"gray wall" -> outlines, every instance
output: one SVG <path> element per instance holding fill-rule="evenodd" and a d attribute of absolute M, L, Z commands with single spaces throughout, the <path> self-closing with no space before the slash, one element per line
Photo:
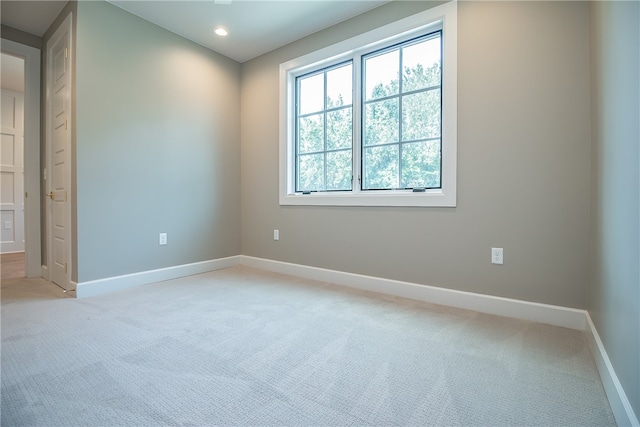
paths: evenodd
<path fill-rule="evenodd" d="M 593 195 L 591 207 L 592 217 L 592 256 L 591 260 L 592 272 L 588 296 L 588 308 L 614 368 L 638 418 L 640 418 L 640 249 L 639 205 L 640 189 L 639 155 L 640 89 L 639 85 L 640 67 L 640 2 L 604 2 L 592 4 L 592 117 Z"/>
<path fill-rule="evenodd" d="M 590 180 L 589 33 L 589 7 L 587 3 L 565 2 L 463 2 L 459 3 L 458 84 L 458 207 L 454 208 L 279 207 L 278 203 L 278 64 L 432 6 L 427 2 L 394 2 L 243 64 L 242 69 L 242 224 L 242 254 L 467 291 L 580 308 L 586 307 L 586 285 L 588 281 Z M 505 265 L 490 265 L 490 247 L 504 247 Z M 280 228 L 280 241 L 272 241 L 272 229 Z"/>
<path fill-rule="evenodd" d="M 77 278 L 80 282 L 235 255 L 240 253 L 240 201 L 238 183 L 240 179 L 239 64 L 160 28 L 105 2 L 79 2 L 77 28 L 77 115 L 76 167 L 77 171 Z M 158 246 L 158 232 L 167 232 L 169 245 Z"/>

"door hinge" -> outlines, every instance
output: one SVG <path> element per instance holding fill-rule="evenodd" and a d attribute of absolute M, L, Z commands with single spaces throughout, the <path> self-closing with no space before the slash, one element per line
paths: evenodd
<path fill-rule="evenodd" d="M 65 59 L 68 58 L 68 48 L 65 47 Z"/>
<path fill-rule="evenodd" d="M 65 120 L 65 130 L 68 130 L 68 120 Z"/>

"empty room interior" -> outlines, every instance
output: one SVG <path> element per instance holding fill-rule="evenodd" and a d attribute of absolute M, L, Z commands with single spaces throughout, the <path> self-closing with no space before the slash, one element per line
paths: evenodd
<path fill-rule="evenodd" d="M 640 1 L 315 1 L 235 0 L 181 1 L 2 1 L 2 179 L 1 424 L 6 425 L 603 425 L 640 426 Z"/>

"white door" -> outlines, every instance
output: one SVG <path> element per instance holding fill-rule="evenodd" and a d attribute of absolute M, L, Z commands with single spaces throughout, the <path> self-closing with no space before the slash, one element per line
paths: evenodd
<path fill-rule="evenodd" d="M 1 119 L 0 170 L 0 253 L 23 252 L 25 247 L 24 236 L 24 164 L 23 160 L 24 128 L 24 97 L 22 93 L 6 90 L 1 90 Z"/>
<path fill-rule="evenodd" d="M 48 75 L 48 110 L 47 114 L 49 138 L 48 153 L 50 176 L 48 183 L 50 208 L 50 222 L 49 228 L 51 281 L 66 289 L 71 289 L 68 268 L 69 263 L 70 225 L 69 179 L 71 134 L 70 121 L 71 98 L 70 53 L 70 39 L 71 33 L 70 26 L 66 25 L 66 20 L 55 33 L 47 47 Z"/>

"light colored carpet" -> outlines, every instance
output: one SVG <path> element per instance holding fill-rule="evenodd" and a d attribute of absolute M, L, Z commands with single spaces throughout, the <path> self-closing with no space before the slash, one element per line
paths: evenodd
<path fill-rule="evenodd" d="M 444 425 L 450 426 L 491 425 L 603 426 L 616 425 L 583 332 L 338 288 L 330 285 L 241 267 L 232 268 L 82 300 L 71 299 L 44 282 L 17 282 L 2 286 L 2 425 L 64 426 L 193 425 Z M 32 287 L 21 297 L 15 286 Z"/>

